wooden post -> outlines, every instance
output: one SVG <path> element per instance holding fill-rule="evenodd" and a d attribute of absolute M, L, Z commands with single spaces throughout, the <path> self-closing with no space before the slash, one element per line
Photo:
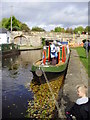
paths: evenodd
<path fill-rule="evenodd" d="M 60 51 L 59 49 L 58 56 L 58 63 L 60 63 Z"/>
<path fill-rule="evenodd" d="M 45 65 L 46 61 L 46 50 L 43 50 L 43 62 Z"/>
<path fill-rule="evenodd" d="M 66 55 L 65 50 L 65 46 L 63 46 L 62 49 L 62 62 L 65 62 L 66 60 Z"/>
<path fill-rule="evenodd" d="M 48 61 L 50 61 L 50 45 L 49 43 L 48 52 Z"/>

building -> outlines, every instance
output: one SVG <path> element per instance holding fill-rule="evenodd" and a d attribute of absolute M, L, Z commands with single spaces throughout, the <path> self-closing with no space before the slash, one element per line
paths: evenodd
<path fill-rule="evenodd" d="M 4 28 L 0 28 L 0 44 L 5 44 L 10 42 L 10 32 L 8 31 Z"/>

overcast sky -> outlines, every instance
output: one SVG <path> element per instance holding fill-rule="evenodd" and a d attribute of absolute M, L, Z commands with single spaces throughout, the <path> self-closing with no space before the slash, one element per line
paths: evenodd
<path fill-rule="evenodd" d="M 52 3 L 51 0 L 49 0 L 51 2 L 47 2 L 48 1 L 46 0 L 42 0 L 44 1 L 42 2 L 41 2 L 37 0 L 32 0 L 35 2 L 33 2 L 26 0 L 22 0 L 18 2 L 17 0 L 11 2 L 11 0 L 7 0 L 7 2 L 6 2 L 3 0 L 2 4 L 0 4 L 0 7 L 2 11 L 2 17 L 0 13 L 0 22 L 2 18 L 7 17 L 9 18 L 11 14 L 15 16 L 16 18 L 22 22 L 26 23 L 30 28 L 30 29 L 35 26 L 38 26 L 44 28 L 44 29 L 49 31 L 49 30 L 53 29 L 57 26 L 64 27 L 64 28 L 71 27 L 73 28 L 82 25 L 84 27 L 88 25 L 88 1 L 84 2 L 86 0 L 79 0 L 79 2 L 66 2 L 68 1 L 64 2 L 60 2 L 57 0 L 57 2 L 53 1 Z"/>

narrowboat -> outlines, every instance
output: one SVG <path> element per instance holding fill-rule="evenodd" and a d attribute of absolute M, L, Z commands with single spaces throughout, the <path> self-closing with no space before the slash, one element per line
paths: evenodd
<path fill-rule="evenodd" d="M 69 60 L 70 54 L 69 48 L 68 44 L 64 44 L 63 42 L 63 44 L 59 43 L 60 44 L 56 44 L 54 45 L 60 49 L 57 51 L 57 58 L 53 58 L 52 60 L 51 55 L 51 44 L 53 43 L 49 43 L 49 45 L 47 46 L 44 46 L 43 51 L 43 55 L 42 59 L 39 60 L 34 63 L 33 64 L 31 70 L 32 71 L 34 75 L 41 76 L 42 76 L 42 74 L 44 71 L 47 75 L 47 72 L 50 76 L 50 74 L 53 75 L 53 74 L 55 75 L 62 72 L 66 70 Z M 46 49 L 44 48 L 46 47 Z"/>

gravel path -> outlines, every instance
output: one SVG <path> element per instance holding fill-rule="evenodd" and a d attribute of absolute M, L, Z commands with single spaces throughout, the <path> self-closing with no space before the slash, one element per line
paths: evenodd
<path fill-rule="evenodd" d="M 62 97 L 60 101 L 59 100 L 60 104 L 61 118 L 60 116 L 61 120 L 65 119 L 65 111 L 66 109 L 71 107 L 76 100 L 77 99 L 76 90 L 76 86 L 80 84 L 84 84 L 88 86 L 88 74 L 86 72 L 84 67 L 80 61 L 79 57 L 75 49 L 72 49 L 71 52 L 71 54 L 68 67 L 67 73 L 64 83 L 62 93 Z"/>

